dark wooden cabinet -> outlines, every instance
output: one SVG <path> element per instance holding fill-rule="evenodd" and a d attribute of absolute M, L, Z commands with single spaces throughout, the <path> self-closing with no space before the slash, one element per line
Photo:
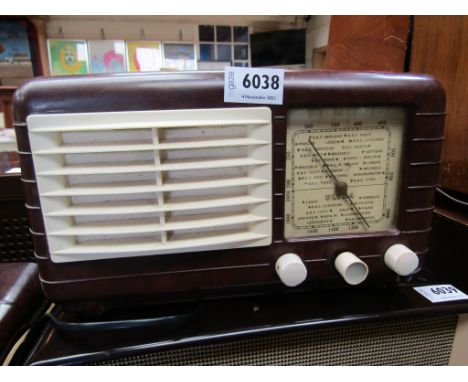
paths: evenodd
<path fill-rule="evenodd" d="M 404 66 L 407 47 L 408 35 L 410 28 L 410 16 L 333 16 L 331 20 L 326 62 L 326 69 L 349 70 L 373 70 L 395 72 L 400 72 L 404 70 Z"/>
<path fill-rule="evenodd" d="M 443 187 L 468 194 L 468 129 L 466 125 L 468 114 L 466 103 L 468 96 L 468 16 L 333 16 L 331 20 L 329 40 L 327 51 L 326 68 L 341 70 L 359 70 L 424 73 L 432 75 L 439 79 L 445 88 L 447 99 L 447 112 L 445 124 L 445 140 L 443 145 L 440 182 Z"/>
<path fill-rule="evenodd" d="M 468 193 L 468 109 L 465 102 L 468 97 L 468 16 L 415 16 L 410 68 L 411 72 L 430 74 L 436 76 L 442 83 L 446 91 L 447 105 L 446 109 L 445 136 L 442 153 L 441 182 L 442 186 L 459 192 Z"/>

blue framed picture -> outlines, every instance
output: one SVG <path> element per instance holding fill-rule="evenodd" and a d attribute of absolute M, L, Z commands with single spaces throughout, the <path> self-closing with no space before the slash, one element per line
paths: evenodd
<path fill-rule="evenodd" d="M 27 30 L 27 26 L 24 22 L 17 20 L 0 20 L 0 63 L 14 63 L 31 62 L 31 56 Z"/>

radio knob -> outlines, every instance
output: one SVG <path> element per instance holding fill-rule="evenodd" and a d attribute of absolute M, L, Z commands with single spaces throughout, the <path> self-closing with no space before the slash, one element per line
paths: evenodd
<path fill-rule="evenodd" d="M 357 285 L 364 281 L 367 277 L 369 272 L 367 264 L 357 257 L 357 256 L 350 252 L 343 252 L 337 256 L 334 263 L 336 269 L 347 283 L 351 285 Z"/>
<path fill-rule="evenodd" d="M 294 287 L 302 283 L 306 279 L 307 275 L 307 270 L 304 264 L 299 256 L 293 253 L 286 253 L 279 257 L 275 264 L 275 268 L 276 272 L 280 279 L 286 286 L 290 287 Z"/>
<path fill-rule="evenodd" d="M 419 262 L 418 256 L 411 250 L 403 244 L 395 244 L 388 248 L 384 256 L 384 261 L 386 265 L 396 273 L 401 276 L 407 276 L 414 272 L 418 268 Z"/>

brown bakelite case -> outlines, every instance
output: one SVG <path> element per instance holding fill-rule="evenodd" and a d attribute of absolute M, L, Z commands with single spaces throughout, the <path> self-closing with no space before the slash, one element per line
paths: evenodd
<path fill-rule="evenodd" d="M 423 267 L 430 233 L 435 188 L 437 184 L 443 133 L 445 97 L 439 82 L 428 75 L 319 71 L 286 71 L 284 85 L 284 104 L 280 106 L 267 105 L 272 111 L 273 189 L 271 197 L 273 208 L 273 237 L 271 246 L 116 259 L 62 263 L 55 263 L 50 260 L 28 135 L 27 116 L 35 114 L 77 113 L 245 107 L 256 105 L 224 103 L 224 72 L 126 74 L 71 77 L 41 78 L 27 83 L 16 92 L 14 103 L 15 125 L 28 209 L 42 286 L 48 298 L 56 302 L 82 305 L 90 302 L 129 304 L 139 301 L 164 302 L 174 300 L 269 292 L 276 290 L 293 290 L 282 285 L 274 269 L 276 260 L 284 253 L 292 252 L 301 256 L 309 275 L 300 288 L 348 287 L 333 267 L 333 258 L 342 251 L 351 251 L 367 262 L 370 276 L 363 285 L 392 285 L 398 277 L 384 266 L 383 257 L 385 250 L 394 243 L 403 243 L 416 252 Z M 397 231 L 288 240 L 284 238 L 285 145 L 288 109 L 333 106 L 398 106 L 407 109 L 407 122 L 402 166 Z"/>

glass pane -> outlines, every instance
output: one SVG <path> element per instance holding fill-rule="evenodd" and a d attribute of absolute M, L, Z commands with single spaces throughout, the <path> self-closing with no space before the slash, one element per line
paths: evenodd
<path fill-rule="evenodd" d="M 217 45 L 217 60 L 222 61 L 231 61 L 231 45 L 223 44 L 219 44 L 221 45 Z"/>
<path fill-rule="evenodd" d="M 234 31 L 234 41 L 237 42 L 248 42 L 248 27 L 241 27 L 235 26 L 233 27 Z"/>
<path fill-rule="evenodd" d="M 235 61 L 234 66 L 239 67 L 248 67 L 248 62 L 236 62 Z"/>
<path fill-rule="evenodd" d="M 117 40 L 116 41 L 110 40 L 88 40 L 88 47 L 91 73 L 101 73 L 124 72 L 126 71 L 125 53 L 125 42 Z"/>
<path fill-rule="evenodd" d="M 50 40 L 48 41 L 51 75 L 61 75 L 84 74 L 88 74 L 88 63 L 87 44 L 85 40 Z"/>
<path fill-rule="evenodd" d="M 217 42 L 230 42 L 232 41 L 231 32 L 231 27 L 229 26 L 216 26 L 216 36 Z"/>
<path fill-rule="evenodd" d="M 288 112 L 286 150 L 290 154 L 286 157 L 285 174 L 286 194 L 291 198 L 284 198 L 284 216 L 289 216 L 284 225 L 284 234 L 286 238 L 308 237 L 321 235 L 350 234 L 391 230 L 395 228 L 398 206 L 399 183 L 402 171 L 401 160 L 404 149 L 404 133 L 406 113 L 402 107 L 339 107 L 327 108 L 292 109 Z"/>
<path fill-rule="evenodd" d="M 214 45 L 212 44 L 200 44 L 200 60 L 205 61 L 212 61 L 215 59 L 214 54 Z"/>
<path fill-rule="evenodd" d="M 199 25 L 199 40 L 201 41 L 214 42 L 214 26 L 212 25 Z"/>
<path fill-rule="evenodd" d="M 160 70 L 161 64 L 161 44 L 156 41 L 127 41 L 126 46 L 128 61 L 128 71 L 133 72 L 155 71 Z"/>
<path fill-rule="evenodd" d="M 164 68 L 170 68 L 180 70 L 196 70 L 196 66 L 194 46 L 193 44 L 173 43 L 164 43 Z"/>
<path fill-rule="evenodd" d="M 234 48 L 234 59 L 239 60 L 248 60 L 248 45 L 235 45 Z"/>

